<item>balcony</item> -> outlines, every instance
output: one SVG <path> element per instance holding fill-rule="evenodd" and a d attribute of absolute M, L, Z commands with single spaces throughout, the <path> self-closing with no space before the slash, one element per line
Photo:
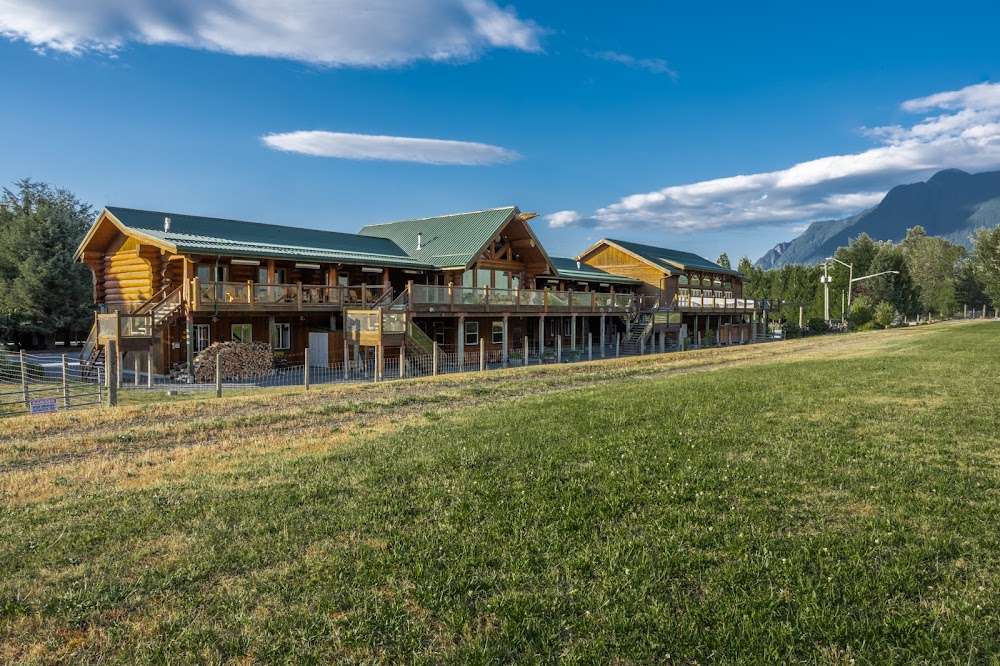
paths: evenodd
<path fill-rule="evenodd" d="M 560 291 L 479 287 L 418 285 L 410 283 L 407 288 L 406 298 L 401 300 L 407 311 L 417 313 L 466 313 L 555 314 L 625 314 L 633 307 L 633 295 L 592 292 Z"/>
<path fill-rule="evenodd" d="M 387 304 L 392 295 L 392 287 L 380 285 L 334 286 L 291 284 L 265 284 L 250 282 L 241 283 L 229 282 L 204 282 L 194 279 L 191 283 L 189 299 L 191 310 L 197 312 L 245 312 L 249 311 L 270 312 L 288 311 L 303 312 L 325 312 L 340 311 L 350 308 L 367 309 Z"/>

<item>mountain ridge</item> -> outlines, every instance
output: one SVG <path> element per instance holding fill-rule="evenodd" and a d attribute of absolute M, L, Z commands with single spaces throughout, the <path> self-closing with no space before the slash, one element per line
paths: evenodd
<path fill-rule="evenodd" d="M 841 246 L 846 246 L 850 239 L 865 233 L 877 240 L 899 242 L 905 237 L 907 229 L 921 225 L 928 235 L 940 236 L 954 243 L 971 246 L 969 238 L 978 227 L 992 227 L 1000 225 L 1000 171 L 972 174 L 956 169 L 946 169 L 935 174 L 925 182 L 903 184 L 892 188 L 879 204 L 856 215 L 838 220 L 824 220 L 811 223 L 804 233 L 791 241 L 780 243 L 758 260 L 755 265 L 765 269 L 776 268 L 786 264 L 809 264 L 821 261 Z"/>

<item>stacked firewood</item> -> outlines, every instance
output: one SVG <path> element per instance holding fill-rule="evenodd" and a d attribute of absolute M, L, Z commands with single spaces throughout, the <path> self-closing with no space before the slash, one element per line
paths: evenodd
<path fill-rule="evenodd" d="M 261 342 L 222 342 L 213 344 L 195 356 L 195 369 L 194 374 L 196 382 L 211 382 L 215 380 L 215 368 L 217 358 L 221 365 L 221 375 L 223 380 L 263 378 L 271 373 L 273 365 L 273 353 L 269 344 Z"/>

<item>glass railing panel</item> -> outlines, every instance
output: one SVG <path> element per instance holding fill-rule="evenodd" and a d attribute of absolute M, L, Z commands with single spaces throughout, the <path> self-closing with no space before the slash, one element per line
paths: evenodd
<path fill-rule="evenodd" d="M 545 292 L 541 290 L 521 290 L 519 294 L 519 304 L 523 306 L 542 307 L 544 306 L 545 298 Z"/>
<path fill-rule="evenodd" d="M 615 307 L 626 308 L 630 307 L 632 302 L 632 296 L 628 294 L 614 294 L 614 301 Z"/>
<path fill-rule="evenodd" d="M 518 300 L 516 291 L 511 289 L 494 289 L 490 291 L 489 297 L 491 304 L 502 306 L 511 306 L 516 305 Z"/>
<path fill-rule="evenodd" d="M 568 292 L 548 291 L 548 307 L 569 307 L 570 296 Z"/>
<path fill-rule="evenodd" d="M 587 309 L 591 307 L 592 301 L 592 294 L 589 292 L 573 292 L 571 295 L 571 306 L 578 309 Z"/>

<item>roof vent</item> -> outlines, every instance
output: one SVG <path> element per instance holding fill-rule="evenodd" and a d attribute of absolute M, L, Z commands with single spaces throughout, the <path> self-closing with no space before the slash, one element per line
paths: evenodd
<path fill-rule="evenodd" d="M 164 232 L 168 232 L 170 231 L 171 221 L 170 217 L 164 217 Z"/>
<path fill-rule="evenodd" d="M 418 232 L 417 237 L 417 243 L 416 250 L 421 252 L 422 248 L 422 233 Z"/>
<path fill-rule="evenodd" d="M 580 270 L 581 268 L 581 263 L 578 259 L 576 262 L 576 266 L 577 270 Z"/>

